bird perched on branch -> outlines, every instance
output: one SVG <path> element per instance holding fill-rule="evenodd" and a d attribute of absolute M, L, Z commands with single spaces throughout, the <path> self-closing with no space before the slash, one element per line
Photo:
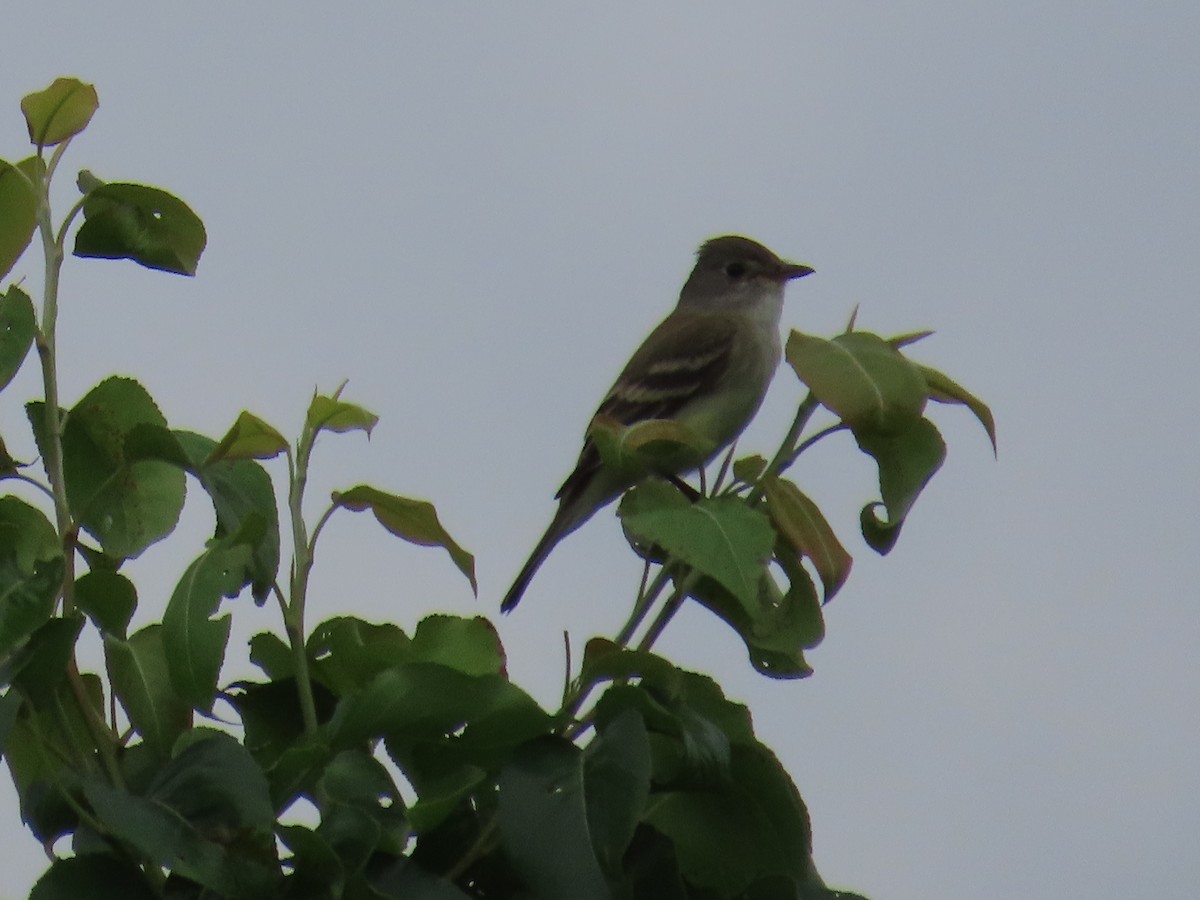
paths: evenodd
<path fill-rule="evenodd" d="M 810 267 L 782 259 L 761 244 L 745 237 L 729 235 L 710 239 L 699 248 L 694 268 L 682 288 L 677 305 L 637 349 L 599 406 L 575 468 L 557 492 L 558 510 L 500 605 L 504 613 L 514 609 L 533 576 L 557 543 L 637 481 L 649 475 L 675 476 L 700 468 L 740 435 L 760 406 L 781 358 L 780 322 L 785 286 L 789 280 L 813 273 Z M 634 472 L 605 463 L 591 430 L 602 422 L 630 426 L 652 420 L 673 420 L 696 438 L 656 469 Z"/>

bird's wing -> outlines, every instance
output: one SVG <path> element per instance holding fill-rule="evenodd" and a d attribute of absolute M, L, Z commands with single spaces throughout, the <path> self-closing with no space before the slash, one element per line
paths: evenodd
<path fill-rule="evenodd" d="M 607 417 L 626 426 L 652 419 L 673 419 L 692 400 L 712 392 L 729 369 L 735 332 L 734 322 L 714 313 L 699 315 L 675 312 L 669 326 L 664 322 L 653 331 L 634 354 L 600 405 L 594 417 Z M 567 497 L 581 490 L 600 467 L 602 461 L 590 436 L 585 442 L 576 466 L 557 493 L 556 498 Z"/>

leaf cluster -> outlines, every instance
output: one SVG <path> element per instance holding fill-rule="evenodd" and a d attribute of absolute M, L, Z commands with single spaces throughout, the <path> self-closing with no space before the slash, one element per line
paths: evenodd
<path fill-rule="evenodd" d="M 927 400 L 967 404 L 995 439 L 988 408 L 944 375 L 902 355 L 906 337 L 889 340 L 853 330 L 828 341 L 793 332 L 786 358 L 810 392 L 775 457 L 730 460 L 709 491 L 647 480 L 625 495 L 618 512 L 633 549 L 647 561 L 647 574 L 629 621 L 615 640 L 592 638 L 557 710 L 545 710 L 508 678 L 506 653 L 488 619 L 427 615 L 412 632 L 345 614 L 309 627 L 305 613 L 318 539 L 335 514 L 367 511 L 390 533 L 414 545 L 441 548 L 475 591 L 474 558 L 447 531 L 431 503 L 360 483 L 332 494 L 315 520 L 306 516 L 306 488 L 318 435 L 371 434 L 378 417 L 335 392 L 315 393 L 295 438 L 247 410 L 217 439 L 174 427 L 138 380 L 114 374 L 69 404 L 58 395 L 58 274 L 73 227 L 75 257 L 131 260 L 149 269 L 193 276 L 205 247 L 205 226 L 185 202 L 158 188 L 79 175 L 80 198 L 60 224 L 52 220 L 48 189 L 64 151 L 98 109 L 96 89 L 75 79 L 60 79 L 20 103 L 35 153 L 17 163 L 0 162 L 0 279 L 39 237 L 47 274 L 39 303 L 15 283 L 0 294 L 0 391 L 37 347 L 43 392 L 24 406 L 39 460 L 21 463 L 0 447 L 0 556 L 0 748 L 20 796 L 20 817 L 52 856 L 31 897 L 236 898 L 620 898 L 804 900 L 853 896 L 827 889 L 814 868 L 809 814 L 791 777 L 754 734 L 749 711 L 706 675 L 683 671 L 650 648 L 687 597 L 702 603 L 737 631 L 758 671 L 780 679 L 809 674 L 804 654 L 825 635 L 821 610 L 850 574 L 850 557 L 817 506 L 783 473 L 815 441 L 844 430 L 878 463 L 880 496 L 861 509 L 862 536 L 879 553 L 891 548 L 914 501 L 945 456 L 941 438 L 924 413 Z M 132 578 L 133 560 L 175 531 L 190 484 L 212 504 L 212 537 L 196 548 L 165 605 L 144 602 Z M 655 455 L 688 452 L 695 438 L 670 421 L 626 428 L 601 422 L 593 435 L 607 465 L 652 469 Z M 253 636 L 248 655 L 262 676 L 230 683 L 224 674 L 232 620 L 240 605 L 275 602 L 281 628 Z M 104 672 L 80 672 L 75 650 L 81 639 L 101 642 Z M 835 424 L 804 435 L 818 406 L 833 413 Z M 660 613 L 636 644 L 633 637 L 657 602 Z"/>

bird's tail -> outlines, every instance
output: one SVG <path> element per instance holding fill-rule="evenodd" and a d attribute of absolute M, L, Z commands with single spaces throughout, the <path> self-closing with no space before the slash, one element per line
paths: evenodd
<path fill-rule="evenodd" d="M 503 613 L 508 613 L 516 606 L 535 574 L 558 542 L 565 536 L 557 515 L 534 549 L 502 601 L 500 608 Z"/>
<path fill-rule="evenodd" d="M 592 516 L 598 506 L 585 497 L 585 503 L 577 496 L 570 499 L 564 497 L 553 519 L 509 589 L 501 603 L 501 612 L 508 613 L 517 605 L 528 585 L 540 567 L 559 542 L 577 529 Z"/>

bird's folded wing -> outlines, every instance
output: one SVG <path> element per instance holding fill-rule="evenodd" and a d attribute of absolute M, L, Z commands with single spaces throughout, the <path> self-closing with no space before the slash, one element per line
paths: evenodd
<path fill-rule="evenodd" d="M 630 360 L 600 405 L 594 417 L 603 416 L 627 426 L 651 419 L 674 419 L 691 402 L 712 393 L 729 369 L 736 329 L 733 321 L 714 314 L 694 315 L 678 312 L 655 329 Z M 600 466 L 601 460 L 592 440 L 587 438 L 574 470 L 555 495 L 560 498 L 583 488 Z"/>

